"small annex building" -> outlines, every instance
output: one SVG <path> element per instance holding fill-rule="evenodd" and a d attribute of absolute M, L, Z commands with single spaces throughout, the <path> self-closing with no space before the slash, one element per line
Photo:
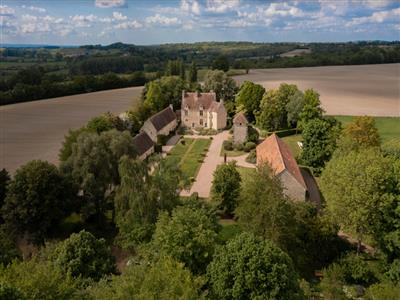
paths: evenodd
<path fill-rule="evenodd" d="M 143 131 L 147 133 L 151 140 L 155 143 L 157 142 L 157 136 L 162 135 L 168 135 L 176 129 L 178 123 L 176 115 L 171 105 L 154 115 L 145 121 L 141 129 Z"/>
<path fill-rule="evenodd" d="M 246 142 L 248 134 L 248 121 L 244 113 L 240 112 L 234 117 L 233 122 L 233 142 L 236 144 L 241 144 L 245 142 Z"/>
<path fill-rule="evenodd" d="M 222 100 L 218 102 L 216 98 L 216 94 L 213 92 L 202 93 L 198 92 L 188 92 L 182 91 L 181 117 L 181 121 L 184 126 L 190 128 L 205 128 L 217 130 L 225 128 L 227 120 L 227 113 Z"/>
<path fill-rule="evenodd" d="M 305 201 L 307 197 L 308 193 L 306 182 L 298 165 L 288 146 L 275 134 L 272 134 L 256 147 L 257 166 L 263 163 L 268 163 L 274 173 L 281 181 L 284 187 L 284 192 L 287 196 L 296 201 Z"/>
<path fill-rule="evenodd" d="M 145 159 L 154 152 L 154 148 L 155 144 L 146 132 L 142 131 L 133 138 L 133 143 L 137 156 L 138 159 L 143 160 Z"/>

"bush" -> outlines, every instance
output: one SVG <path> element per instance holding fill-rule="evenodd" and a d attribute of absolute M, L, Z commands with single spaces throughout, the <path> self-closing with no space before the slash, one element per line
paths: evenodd
<path fill-rule="evenodd" d="M 254 164 L 256 163 L 256 152 L 255 150 L 251 150 L 249 154 L 246 158 L 246 162 Z"/>
<path fill-rule="evenodd" d="M 179 142 L 183 145 L 187 144 L 185 143 L 187 142 L 183 139 Z"/>
<path fill-rule="evenodd" d="M 257 143 L 259 139 L 259 134 L 257 130 L 251 126 L 248 126 L 248 132 L 247 141 L 250 142 Z"/>
<path fill-rule="evenodd" d="M 158 144 L 157 143 L 154 147 L 155 153 L 161 153 L 162 151 L 162 145 Z"/>
<path fill-rule="evenodd" d="M 243 151 L 244 147 L 243 144 L 239 143 L 238 143 L 234 145 L 235 150 L 239 151 Z"/>
<path fill-rule="evenodd" d="M 255 149 L 256 145 L 254 142 L 247 142 L 244 147 L 244 149 L 246 152 L 250 152 L 251 150 Z"/>
<path fill-rule="evenodd" d="M 225 141 L 224 140 L 223 145 L 224 150 L 228 151 L 232 151 L 233 150 L 233 146 L 232 141 Z"/>
<path fill-rule="evenodd" d="M 364 284 L 369 285 L 376 282 L 377 280 L 374 274 L 363 256 L 351 253 L 344 257 L 340 260 L 340 264 L 343 268 L 344 278 L 346 283 L 359 284 Z"/>

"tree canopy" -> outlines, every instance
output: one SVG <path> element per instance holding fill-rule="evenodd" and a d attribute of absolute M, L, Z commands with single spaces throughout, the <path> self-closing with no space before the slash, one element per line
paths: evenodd
<path fill-rule="evenodd" d="M 171 166 L 162 161 L 151 174 L 145 162 L 131 159 L 127 157 L 123 157 L 120 163 L 119 172 L 121 179 L 120 186 L 117 188 L 114 202 L 116 217 L 116 224 L 119 230 L 119 237 L 124 247 L 133 247 L 143 241 L 149 240 L 154 230 L 155 224 L 157 220 L 159 212 L 163 210 L 170 211 L 176 206 L 178 199 L 178 187 L 180 179 L 180 174 L 175 165 Z"/>
<path fill-rule="evenodd" d="M 41 243 L 51 229 L 65 216 L 70 212 L 72 204 L 76 195 L 76 190 L 70 180 L 61 175 L 57 168 L 53 165 L 47 162 L 38 160 L 33 160 L 24 165 L 17 170 L 14 177 L 10 182 L 6 199 L 2 211 L 2 215 L 5 221 L 21 234 L 26 232 L 30 234 L 33 240 L 38 243 Z"/>
<path fill-rule="evenodd" d="M 159 251 L 160 253 L 171 257 L 178 261 L 183 262 L 187 268 L 196 274 L 200 274 L 204 272 L 207 265 L 211 261 L 217 239 L 217 232 L 218 226 L 215 215 L 210 215 L 205 209 L 191 206 L 178 206 L 172 212 L 170 217 L 167 212 L 162 213 L 157 221 L 152 243 L 152 247 L 153 251 Z"/>
<path fill-rule="evenodd" d="M 374 225 L 379 221 L 380 209 L 391 198 L 387 194 L 390 190 L 392 183 L 393 170 L 388 159 L 384 158 L 381 153 L 373 149 L 365 149 L 358 152 L 352 152 L 343 156 L 335 156 L 327 165 L 321 176 L 321 188 L 326 200 L 327 208 L 333 215 L 337 222 L 346 228 L 356 233 L 358 239 L 360 240 L 367 234 L 373 233 Z"/>
<path fill-rule="evenodd" d="M 230 64 L 229 66 L 229 61 L 227 57 L 223 55 L 219 55 L 219 56 L 215 58 L 212 64 L 211 68 L 214 70 L 221 70 L 225 72 L 226 72 L 229 70 Z"/>
<path fill-rule="evenodd" d="M 211 192 L 211 198 L 224 213 L 229 214 L 233 214 L 236 207 L 240 192 L 241 181 L 241 177 L 239 173 L 236 169 L 236 165 L 234 161 L 229 163 L 218 166 L 214 173 L 214 178 L 212 183 Z"/>
<path fill-rule="evenodd" d="M 300 291 L 297 280 L 297 275 L 294 269 L 290 258 L 281 250 L 270 241 L 258 238 L 251 234 L 243 233 L 230 240 L 226 245 L 218 248 L 214 256 L 213 260 L 209 265 L 207 274 L 211 288 L 211 292 L 214 297 L 220 299 L 300 299 Z"/>
<path fill-rule="evenodd" d="M 262 99 L 266 89 L 262 86 L 249 81 L 245 81 L 241 86 L 235 100 L 236 104 L 238 110 L 244 109 L 250 122 L 255 121 L 255 117 L 258 113 L 260 106 L 261 99 Z"/>
<path fill-rule="evenodd" d="M 208 71 L 205 75 L 204 80 L 204 84 L 203 88 L 205 92 L 214 91 L 216 94 L 218 101 L 221 100 L 228 102 L 234 100 L 237 89 L 236 83 L 233 79 L 229 77 L 222 71 L 216 70 L 212 71 Z"/>
<path fill-rule="evenodd" d="M 69 238 L 58 244 L 54 254 L 54 260 L 57 266 L 67 274 L 69 274 L 75 277 L 90 278 L 95 280 L 99 280 L 102 277 L 116 271 L 115 260 L 110 251 L 104 239 L 98 239 L 90 233 L 84 230 L 83 230 L 78 233 L 73 233 Z"/>

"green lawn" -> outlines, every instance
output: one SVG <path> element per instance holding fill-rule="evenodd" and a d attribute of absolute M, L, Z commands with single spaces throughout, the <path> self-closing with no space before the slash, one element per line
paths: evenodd
<path fill-rule="evenodd" d="M 175 147 L 171 151 L 167 157 L 167 160 L 173 164 L 178 165 L 183 173 L 188 178 L 195 178 L 199 169 L 201 164 L 201 160 L 203 160 L 205 155 L 206 154 L 211 143 L 211 139 L 196 139 L 184 138 L 185 143 L 183 145 L 180 140 Z"/>
<path fill-rule="evenodd" d="M 302 140 L 302 138 L 301 134 L 295 134 L 297 135 L 286 136 L 288 137 L 283 137 L 282 140 L 287 144 L 291 151 L 294 156 L 294 157 L 298 157 L 300 154 L 301 149 L 300 148 L 297 143 L 297 142 Z"/>
<path fill-rule="evenodd" d="M 222 145 L 220 156 L 224 156 L 225 152 L 228 158 L 229 157 L 235 157 L 243 155 L 249 152 L 235 150 L 229 151 L 225 150 Z"/>
<path fill-rule="evenodd" d="M 391 144 L 395 140 L 400 142 L 400 117 L 374 117 L 376 126 L 379 132 L 383 144 L 390 142 Z M 335 118 L 342 122 L 343 126 L 349 123 L 353 120 L 354 116 L 335 116 Z"/>

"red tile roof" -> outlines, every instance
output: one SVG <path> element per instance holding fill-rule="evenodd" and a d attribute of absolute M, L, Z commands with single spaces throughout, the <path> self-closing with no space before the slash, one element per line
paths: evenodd
<path fill-rule="evenodd" d="M 307 190 L 307 187 L 303 177 L 295 159 L 287 145 L 275 134 L 273 134 L 267 138 L 260 144 L 256 147 L 257 162 L 268 162 L 275 173 L 278 174 L 285 170 L 285 169 L 292 174 L 295 179 Z"/>
<path fill-rule="evenodd" d="M 248 124 L 248 121 L 244 113 L 242 111 L 238 113 L 233 120 L 234 125 L 235 124 L 239 124 L 241 125 L 244 124 L 242 125 Z"/>

